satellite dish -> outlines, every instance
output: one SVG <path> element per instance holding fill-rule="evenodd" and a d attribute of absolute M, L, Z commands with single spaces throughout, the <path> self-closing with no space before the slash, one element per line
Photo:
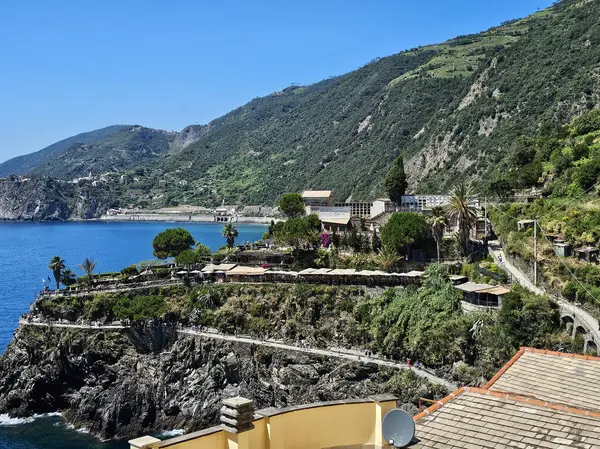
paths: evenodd
<path fill-rule="evenodd" d="M 398 448 L 406 447 L 414 438 L 415 430 L 415 424 L 413 418 L 406 412 L 400 409 L 393 409 L 386 414 L 382 423 L 382 431 L 384 439 L 391 445 Z"/>

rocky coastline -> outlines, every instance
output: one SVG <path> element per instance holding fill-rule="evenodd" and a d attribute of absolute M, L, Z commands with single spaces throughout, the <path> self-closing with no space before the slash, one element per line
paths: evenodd
<path fill-rule="evenodd" d="M 159 324 L 114 331 L 67 329 L 27 326 L 20 327 L 0 360 L 0 412 L 16 417 L 60 411 L 65 419 L 75 427 L 88 429 L 101 439 L 126 438 L 152 432 L 181 428 L 189 432 L 217 423 L 222 398 L 240 395 L 254 399 L 258 407 L 278 407 L 319 401 L 363 397 L 389 391 L 389 381 L 396 371 L 392 369 L 238 343 L 206 339 L 201 337 L 177 335 L 173 328 Z"/>

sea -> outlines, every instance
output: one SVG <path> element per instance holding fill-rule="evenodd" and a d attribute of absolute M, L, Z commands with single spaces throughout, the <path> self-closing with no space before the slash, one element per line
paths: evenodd
<path fill-rule="evenodd" d="M 18 325 L 19 316 L 27 311 L 41 289 L 48 283 L 52 286 L 54 282 L 48 263 L 53 256 L 57 255 L 64 259 L 66 266 L 79 275 L 83 275 L 77 267 L 86 257 L 96 261 L 96 272 L 119 271 L 124 267 L 152 258 L 152 239 L 160 232 L 171 227 L 182 227 L 188 230 L 197 241 L 206 245 L 215 251 L 225 244 L 225 239 L 220 235 L 224 224 L 214 223 L 195 223 L 191 224 L 158 222 L 110 222 L 90 221 L 86 222 L 0 222 L 0 353 L 4 352 Z M 125 441 L 102 442 L 87 433 L 85 429 L 74 429 L 65 424 L 58 413 L 44 416 L 35 416 L 28 419 L 11 419 L 7 416 L 0 415 L 0 449 L 124 449 L 129 447 Z M 263 225 L 237 224 L 239 235 L 235 243 L 253 242 L 259 240 L 267 228 Z"/>

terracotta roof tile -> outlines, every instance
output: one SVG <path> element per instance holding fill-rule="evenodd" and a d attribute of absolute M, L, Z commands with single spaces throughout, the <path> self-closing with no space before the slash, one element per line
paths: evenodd
<path fill-rule="evenodd" d="M 525 447 L 536 448 L 589 447 L 600 447 L 600 419 L 567 410 L 556 410 L 545 406 L 545 402 L 532 399 L 514 397 L 506 394 L 479 389 L 468 389 L 461 394 L 438 409 L 416 421 L 416 435 L 419 441 L 413 448 L 434 448 L 438 447 L 453 448 Z"/>
<path fill-rule="evenodd" d="M 600 387 L 597 383 L 600 379 L 600 360 L 579 358 L 538 351 L 533 351 L 526 349 L 518 359 L 489 387 L 491 390 L 530 394 L 540 400 L 549 402 L 592 411 L 600 411 Z"/>

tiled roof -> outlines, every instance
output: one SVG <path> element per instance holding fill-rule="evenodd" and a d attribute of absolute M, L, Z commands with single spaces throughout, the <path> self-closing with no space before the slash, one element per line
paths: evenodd
<path fill-rule="evenodd" d="M 597 382 L 600 377 L 600 358 L 526 348 L 522 349 L 493 377 L 484 388 L 462 388 L 415 416 L 417 444 L 410 446 L 416 448 L 458 448 L 471 449 L 510 447 L 533 448 L 600 448 L 600 387 Z"/>
<path fill-rule="evenodd" d="M 537 399 L 600 412 L 600 358 L 583 356 L 575 357 L 571 354 L 534 350 L 526 348 L 514 362 L 489 388 L 496 391 L 517 392 L 534 395 Z"/>
<path fill-rule="evenodd" d="M 482 389 L 466 389 L 456 393 L 457 397 L 429 415 L 418 420 L 416 424 L 416 437 L 420 441 L 411 448 L 457 448 L 472 449 L 510 447 L 533 448 L 600 448 L 600 418 L 593 416 L 587 416 L 577 411 L 558 410 L 541 404 L 537 401 L 521 396 L 512 396 Z"/>
<path fill-rule="evenodd" d="M 332 191 L 330 190 L 307 190 L 302 193 L 302 197 L 305 198 L 328 198 L 332 195 Z"/>

